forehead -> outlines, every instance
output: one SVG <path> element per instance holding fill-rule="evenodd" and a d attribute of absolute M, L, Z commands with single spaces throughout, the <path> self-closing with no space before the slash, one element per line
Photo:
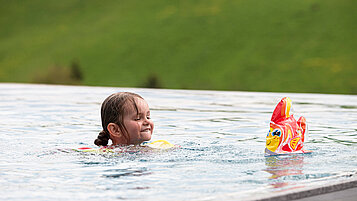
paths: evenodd
<path fill-rule="evenodd" d="M 129 101 L 126 103 L 125 110 L 128 113 L 142 113 L 148 111 L 149 111 L 149 107 L 146 101 L 140 98 L 135 97 L 133 100 L 134 101 Z"/>
<path fill-rule="evenodd" d="M 137 98 L 136 101 L 136 105 L 139 113 L 146 113 L 150 111 L 149 107 L 146 101 L 140 98 Z"/>

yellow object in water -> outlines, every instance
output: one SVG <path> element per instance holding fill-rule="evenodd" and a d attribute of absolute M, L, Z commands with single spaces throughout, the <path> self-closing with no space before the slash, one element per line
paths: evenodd
<path fill-rule="evenodd" d="M 108 146 L 102 147 L 98 149 L 87 147 L 83 147 L 75 149 L 72 150 L 82 152 L 103 153 L 134 153 L 144 151 L 150 151 L 146 149 L 149 148 L 155 150 L 164 150 L 176 147 L 179 147 L 173 144 L 172 144 L 165 140 L 155 140 L 157 141 L 149 142 L 145 142 L 139 145 L 119 146 Z"/>
<path fill-rule="evenodd" d="M 175 147 L 176 146 L 170 143 L 165 140 L 157 140 L 152 142 L 146 143 L 144 144 L 143 142 L 142 146 L 147 146 L 151 148 L 158 149 L 167 149 Z"/>

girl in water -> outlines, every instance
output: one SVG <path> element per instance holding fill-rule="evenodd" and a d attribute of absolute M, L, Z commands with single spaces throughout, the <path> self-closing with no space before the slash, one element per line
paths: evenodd
<path fill-rule="evenodd" d="M 103 130 L 100 132 L 97 138 L 94 142 L 95 145 L 100 146 L 100 149 L 94 149 L 87 147 L 78 148 L 76 151 L 93 152 L 97 152 L 101 153 L 106 152 L 120 152 L 118 153 L 128 152 L 149 151 L 151 148 L 156 149 L 168 149 L 176 146 L 164 140 L 159 140 L 152 142 L 148 142 L 151 138 L 154 128 L 154 124 L 150 116 L 150 110 L 147 103 L 140 95 L 129 92 L 118 92 L 120 93 L 115 93 L 106 98 L 102 104 L 101 109 L 101 118 Z M 109 147 L 108 145 L 109 139 L 112 143 Z M 140 145 L 138 146 L 125 146 L 127 145 Z"/>
<path fill-rule="evenodd" d="M 99 146 L 107 146 L 109 139 L 112 141 L 112 145 L 137 145 L 150 140 L 154 129 L 154 124 L 150 117 L 150 110 L 148 105 L 146 101 L 139 95 L 134 93 L 126 92 L 120 92 L 111 95 L 104 100 L 101 107 L 101 114 L 102 126 L 103 130 L 99 134 L 97 138 L 93 143 Z"/>

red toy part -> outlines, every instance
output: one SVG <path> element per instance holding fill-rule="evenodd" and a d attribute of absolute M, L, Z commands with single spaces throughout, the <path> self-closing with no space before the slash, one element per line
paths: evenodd
<path fill-rule="evenodd" d="M 300 117 L 297 122 L 291 113 L 290 115 L 290 111 L 292 107 L 292 102 L 290 98 L 284 97 L 278 104 L 273 112 L 270 124 L 270 129 L 267 135 L 266 140 L 266 146 L 265 153 L 268 155 L 272 155 L 292 153 L 305 153 L 309 151 L 303 151 L 303 145 L 307 126 L 305 117 Z"/>
<path fill-rule="evenodd" d="M 81 147 L 77 149 L 82 150 L 92 149 L 93 148 L 85 147 Z"/>

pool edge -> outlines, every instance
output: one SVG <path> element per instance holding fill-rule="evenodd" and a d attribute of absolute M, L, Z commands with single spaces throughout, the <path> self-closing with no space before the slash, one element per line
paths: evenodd
<path fill-rule="evenodd" d="M 346 179 L 348 181 L 331 182 L 331 184 L 326 185 L 321 185 L 317 186 L 315 185 L 311 187 L 307 187 L 297 190 L 291 190 L 287 192 L 278 193 L 273 196 L 267 196 L 267 195 L 260 197 L 254 197 L 256 198 L 245 200 L 248 201 L 272 201 L 295 200 L 313 197 L 314 196 L 322 195 L 341 191 L 353 188 L 357 188 L 357 177 L 354 173 L 354 175 L 350 175 L 350 178 Z M 356 193 L 357 195 L 357 190 Z"/>

